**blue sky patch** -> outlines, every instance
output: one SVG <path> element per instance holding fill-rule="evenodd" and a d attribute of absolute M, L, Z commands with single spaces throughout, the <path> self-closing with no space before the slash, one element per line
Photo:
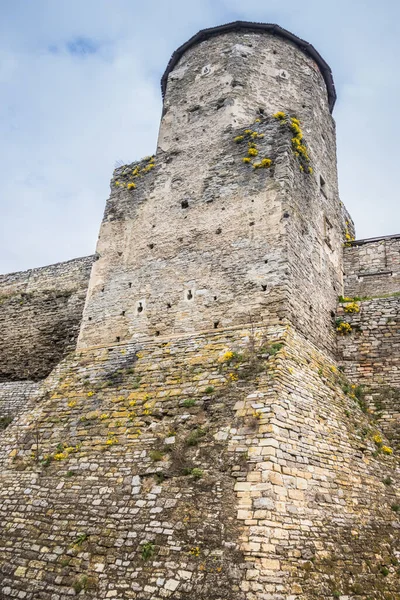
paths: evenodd
<path fill-rule="evenodd" d="M 72 39 L 66 43 L 66 48 L 70 54 L 83 57 L 89 55 L 94 54 L 98 51 L 100 44 L 89 38 L 83 37 L 77 37 Z"/>

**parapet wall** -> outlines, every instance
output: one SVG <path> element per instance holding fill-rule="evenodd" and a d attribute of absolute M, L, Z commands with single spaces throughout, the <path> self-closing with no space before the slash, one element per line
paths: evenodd
<path fill-rule="evenodd" d="M 387 237 L 353 241 L 344 250 L 345 295 L 351 297 L 369 297 L 380 296 L 400 291 L 400 235 L 386 236 Z"/>
<path fill-rule="evenodd" d="M 40 268 L 0 276 L 0 381 L 39 380 L 47 376 L 58 362 L 69 352 L 75 348 L 81 320 L 91 268 L 94 258 L 90 256 Z"/>

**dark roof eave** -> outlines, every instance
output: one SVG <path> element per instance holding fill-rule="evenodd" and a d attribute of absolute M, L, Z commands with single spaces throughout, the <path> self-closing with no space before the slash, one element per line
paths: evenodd
<path fill-rule="evenodd" d="M 193 46 L 215 35 L 232 31 L 243 29 L 257 31 L 266 31 L 291 41 L 299 47 L 303 52 L 311 57 L 317 64 L 325 81 L 327 89 L 329 108 L 332 113 L 336 100 L 336 92 L 332 72 L 329 66 L 314 47 L 310 44 L 286 30 L 275 24 L 257 23 L 241 21 L 237 21 L 231 23 L 211 28 L 201 30 L 175 51 L 172 56 L 162 77 L 161 82 L 162 96 L 164 99 L 169 74 L 175 67 L 184 53 Z"/>

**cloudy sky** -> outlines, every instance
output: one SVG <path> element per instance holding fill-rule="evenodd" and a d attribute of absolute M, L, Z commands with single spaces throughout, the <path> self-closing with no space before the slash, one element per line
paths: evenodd
<path fill-rule="evenodd" d="M 147 3 L 136 0 L 0 0 L 0 273 L 22 270 L 93 253 L 115 161 L 130 162 L 154 151 L 161 109 L 159 80 L 173 51 L 200 29 L 235 20 L 275 22 L 313 44 L 333 69 L 338 95 L 334 116 L 337 122 L 340 187 L 341 196 L 356 222 L 358 238 L 400 233 L 400 211 L 397 172 L 400 168 L 399 115 L 400 81 L 398 65 L 400 53 L 400 3 L 396 0 L 337 0 L 329 2 L 325 0 L 278 0 L 153 0 Z"/>

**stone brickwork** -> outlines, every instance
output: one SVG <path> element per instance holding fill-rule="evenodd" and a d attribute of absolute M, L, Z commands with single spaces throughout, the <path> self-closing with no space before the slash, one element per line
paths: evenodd
<path fill-rule="evenodd" d="M 399 390 L 399 236 L 354 242 L 353 222 L 338 197 L 334 122 L 330 115 L 336 96 L 329 67 L 310 45 L 274 25 L 237 23 L 200 33 L 174 54 L 162 81 L 164 107 L 156 155 L 115 169 L 95 256 L 0 278 L 0 321 L 6 342 L 1 350 L 0 420 L 0 599 L 65 600 L 76 595 L 91 600 L 396 600 L 400 599 Z M 343 300 L 335 314 L 338 296 L 364 296 L 362 301 Z M 348 335 L 335 331 L 341 321 L 347 322 Z"/>
<path fill-rule="evenodd" d="M 344 249 L 345 292 L 347 296 L 371 297 L 400 292 L 400 235 L 395 235 L 377 239 L 356 241 Z"/>
<path fill-rule="evenodd" d="M 12 381 L 8 382 L 0 382 L 0 417 L 13 417 L 23 410 L 26 404 L 28 399 L 35 396 L 35 393 L 38 389 L 38 383 L 30 381 Z"/>
<path fill-rule="evenodd" d="M 345 284 L 344 291 L 346 298 L 360 297 L 365 299 L 356 302 L 357 312 L 347 312 L 352 310 L 353 302 L 344 303 L 339 306 L 338 316 L 350 324 L 352 328 L 351 334 L 339 337 L 339 351 L 346 375 L 353 381 L 365 388 L 368 405 L 393 446 L 400 450 L 400 236 L 389 236 L 379 239 L 354 241 L 344 249 Z"/>
<path fill-rule="evenodd" d="M 74 350 L 81 320 L 91 268 L 94 257 L 90 256 L 27 271 L 0 276 L 0 381 L 37 380 L 44 378 L 67 353 Z"/>
<path fill-rule="evenodd" d="M 254 321 L 277 322 L 287 319 L 313 340 L 333 351 L 335 346 L 332 324 L 337 298 L 342 289 L 342 246 L 349 218 L 339 201 L 337 187 L 335 130 L 328 103 L 326 84 L 315 62 L 295 44 L 271 34 L 243 30 L 214 36 L 188 49 L 169 74 L 156 157 L 116 169 L 97 247 L 99 260 L 95 263 L 79 340 L 79 347 L 164 335 L 199 331 L 247 322 L 250 314 Z M 293 150 L 289 115 L 300 119 L 313 173 L 302 172 Z M 255 169 L 241 160 L 248 153 L 248 139 L 256 142 L 259 159 L 269 157 L 272 167 Z M 241 144 L 233 141 L 247 129 L 256 132 L 256 138 L 246 137 Z M 273 117 L 277 110 L 287 113 L 286 124 Z"/>
<path fill-rule="evenodd" d="M 4 598 L 65 599 L 84 590 L 84 597 L 151 600 L 199 598 L 203 600 L 359 597 L 366 589 L 370 598 L 383 599 L 400 593 L 396 562 L 400 554 L 395 534 L 400 524 L 392 507 L 397 505 L 396 458 L 375 452 L 375 426 L 343 390 L 343 377 L 332 362 L 290 328 L 254 326 L 149 343 L 121 345 L 88 350 L 66 360 L 49 379 L 42 400 L 28 405 L 26 412 L 4 432 L 0 453 L 1 466 L 0 507 L 3 538 L 0 543 L 1 587 Z"/>
<path fill-rule="evenodd" d="M 346 313 L 346 303 L 339 308 L 338 315 L 351 325 L 352 329 L 351 334 L 339 337 L 339 349 L 346 375 L 353 381 L 365 387 L 370 408 L 376 415 L 382 428 L 394 446 L 400 450 L 400 295 L 386 298 L 378 298 L 355 303 L 359 306 L 359 313 Z"/>

